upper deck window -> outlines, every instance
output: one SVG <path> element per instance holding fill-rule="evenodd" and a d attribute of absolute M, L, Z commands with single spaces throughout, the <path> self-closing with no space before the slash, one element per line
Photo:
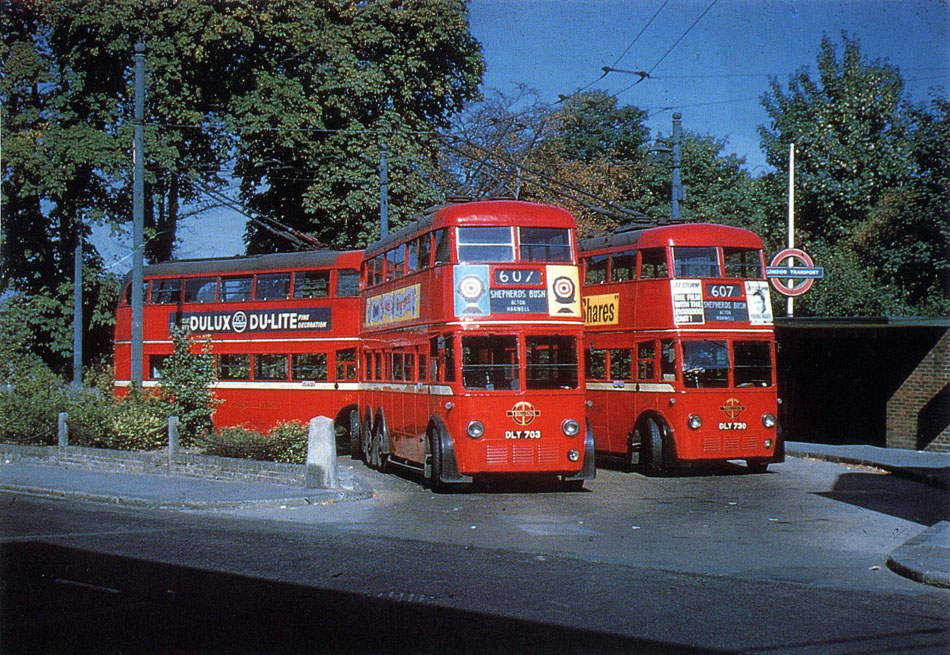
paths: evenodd
<path fill-rule="evenodd" d="M 417 265 L 418 269 L 424 269 L 430 266 L 431 249 L 431 234 L 427 233 L 419 237 L 417 241 L 418 245 L 417 250 Z"/>
<path fill-rule="evenodd" d="M 386 252 L 386 281 L 402 277 L 405 273 L 405 251 L 404 247 L 402 244 Z"/>
<path fill-rule="evenodd" d="M 666 258 L 666 253 L 664 248 L 647 248 L 640 251 L 640 279 L 665 278 L 669 277 L 669 273 Z"/>
<path fill-rule="evenodd" d="M 221 283 L 221 302 L 243 302 L 251 299 L 252 280 L 252 276 L 241 276 L 243 277 L 222 278 Z"/>
<path fill-rule="evenodd" d="M 187 303 L 207 303 L 214 302 L 216 298 L 217 281 L 215 277 L 206 278 L 186 278 L 184 281 L 184 296 L 183 301 Z"/>
<path fill-rule="evenodd" d="M 628 251 L 630 252 L 618 253 L 613 254 L 611 258 L 611 281 L 623 281 L 633 279 L 636 268 L 636 251 Z"/>
<path fill-rule="evenodd" d="M 353 297 L 359 295 L 359 271 L 355 269 L 340 269 L 337 275 L 337 297 Z"/>
<path fill-rule="evenodd" d="M 585 284 L 599 284 L 605 282 L 607 278 L 607 264 L 609 257 L 606 255 L 600 255 L 586 258 Z"/>
<path fill-rule="evenodd" d="M 510 262 L 515 260 L 514 234 L 511 227 L 459 227 L 457 231 L 458 245 L 458 261 L 463 263 L 484 262 Z"/>
<path fill-rule="evenodd" d="M 327 297 L 329 294 L 329 281 L 330 275 L 329 271 L 322 270 L 320 271 L 306 271 L 296 272 L 294 276 L 294 283 L 293 298 L 310 298 Z"/>
<path fill-rule="evenodd" d="M 752 279 L 760 279 L 763 277 L 762 272 L 760 250 L 756 249 L 742 248 L 732 248 L 724 247 L 723 250 L 726 277 Z"/>
<path fill-rule="evenodd" d="M 157 280 L 152 280 L 151 287 L 150 303 L 154 304 L 177 303 L 180 299 L 182 283 L 181 279 L 161 279 Z"/>
<path fill-rule="evenodd" d="M 527 261 L 566 262 L 573 262 L 569 230 L 560 228 L 547 228 L 521 227 L 519 231 L 520 241 L 520 260 Z"/>
<path fill-rule="evenodd" d="M 449 263 L 451 260 L 451 249 L 448 229 L 441 229 L 434 232 L 435 248 L 433 265 L 444 263 Z"/>
<path fill-rule="evenodd" d="M 717 247 L 674 247 L 673 252 L 675 277 L 699 278 L 720 277 L 720 272 Z"/>
<path fill-rule="evenodd" d="M 282 300 L 288 298 L 290 283 L 290 273 L 275 273 L 273 274 L 258 274 L 256 281 L 255 300 Z"/>

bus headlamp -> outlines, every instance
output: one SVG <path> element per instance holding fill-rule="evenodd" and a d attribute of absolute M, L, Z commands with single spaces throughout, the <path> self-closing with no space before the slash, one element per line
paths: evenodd
<path fill-rule="evenodd" d="M 470 438 L 477 439 L 483 436 L 485 429 L 483 423 L 477 420 L 474 420 L 469 422 L 466 428 L 466 433 Z"/>
<path fill-rule="evenodd" d="M 702 425 L 702 420 L 700 416 L 695 414 L 691 414 L 688 418 L 688 426 L 692 429 L 699 429 Z"/>
<path fill-rule="evenodd" d="M 576 436 L 580 432 L 580 427 L 578 421 L 568 418 L 563 421 L 561 425 L 562 432 L 567 436 L 570 437 Z"/>
<path fill-rule="evenodd" d="M 568 460 L 572 462 L 577 462 L 580 458 L 580 452 L 574 449 L 570 449 L 567 454 Z"/>
<path fill-rule="evenodd" d="M 777 422 L 775 417 L 772 413 L 767 413 L 762 416 L 762 422 L 765 428 L 771 428 L 775 427 Z"/>

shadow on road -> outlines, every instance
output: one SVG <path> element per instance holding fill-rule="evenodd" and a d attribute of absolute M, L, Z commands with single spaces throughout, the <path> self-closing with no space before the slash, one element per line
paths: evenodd
<path fill-rule="evenodd" d="M 577 628 L 530 622 L 451 607 L 434 599 L 378 597 L 196 569 L 37 542 L 10 542 L 0 545 L 2 592 L 0 599 L 0 649 L 4 654 L 49 652 L 92 653 L 262 653 L 494 653 L 709 653 L 713 651 L 653 642 Z"/>
<path fill-rule="evenodd" d="M 895 480 L 891 475 L 875 473 L 852 472 L 840 475 L 831 490 L 818 495 L 927 526 L 931 526 L 942 520 L 950 520 L 950 499 L 946 490 L 907 480 Z M 913 486 L 915 493 L 914 501 L 910 502 L 906 493 L 895 493 L 895 482 Z"/>

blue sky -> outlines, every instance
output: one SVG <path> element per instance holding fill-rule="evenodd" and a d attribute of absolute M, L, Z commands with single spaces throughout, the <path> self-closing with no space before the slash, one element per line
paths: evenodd
<path fill-rule="evenodd" d="M 820 42 L 824 33 L 840 44 L 842 30 L 860 41 L 863 55 L 899 66 L 914 100 L 927 100 L 928 87 L 942 85 L 944 96 L 950 85 L 950 6 L 934 0 L 667 0 L 522 0 L 470 0 L 471 31 L 482 44 L 487 65 L 484 87 L 511 93 L 519 82 L 540 92 L 542 100 L 552 102 L 581 88 L 599 89 L 618 95 L 619 102 L 649 110 L 651 130 L 670 134 L 673 107 L 683 114 L 684 129 L 729 140 L 727 151 L 745 157 L 748 168 L 758 174 L 764 164 L 757 129 L 769 120 L 759 101 L 774 76 L 785 88 L 790 75 L 806 66 L 814 75 Z M 651 72 L 651 77 L 636 85 L 638 77 L 614 72 L 601 79 L 603 66 Z"/>
<path fill-rule="evenodd" d="M 950 5 L 937 0 L 469 0 L 471 32 L 482 44 L 487 67 L 483 89 L 513 93 L 519 83 L 536 90 L 544 101 L 553 102 L 584 87 L 617 94 L 621 105 L 634 105 L 649 111 L 648 125 L 655 135 L 670 133 L 673 108 L 683 113 L 684 130 L 728 140 L 726 151 L 745 158 L 747 168 L 757 175 L 766 170 L 759 144 L 758 127 L 769 120 L 758 99 L 767 91 L 770 76 L 786 86 L 790 75 L 806 66 L 815 75 L 819 44 L 824 33 L 840 45 L 842 30 L 860 41 L 863 55 L 899 66 L 912 99 L 923 103 L 934 86 L 945 96 L 950 85 Z M 178 231 L 182 241 L 177 256 L 181 258 L 228 256 L 243 253 L 243 218 L 223 210 L 185 220 Z M 130 269 L 128 237 L 113 238 L 99 230 L 95 242 L 118 274 Z M 615 73 L 602 77 L 602 66 L 650 71 L 651 77 L 634 86 L 637 76 Z"/>

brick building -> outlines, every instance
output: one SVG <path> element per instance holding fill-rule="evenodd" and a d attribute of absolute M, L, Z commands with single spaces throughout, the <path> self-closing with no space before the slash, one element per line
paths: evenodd
<path fill-rule="evenodd" d="M 786 436 L 790 440 L 843 444 L 859 444 L 950 452 L 950 319 L 884 318 L 838 319 L 795 318 L 776 320 L 776 335 L 778 350 L 779 394 L 783 401 L 780 412 Z"/>

